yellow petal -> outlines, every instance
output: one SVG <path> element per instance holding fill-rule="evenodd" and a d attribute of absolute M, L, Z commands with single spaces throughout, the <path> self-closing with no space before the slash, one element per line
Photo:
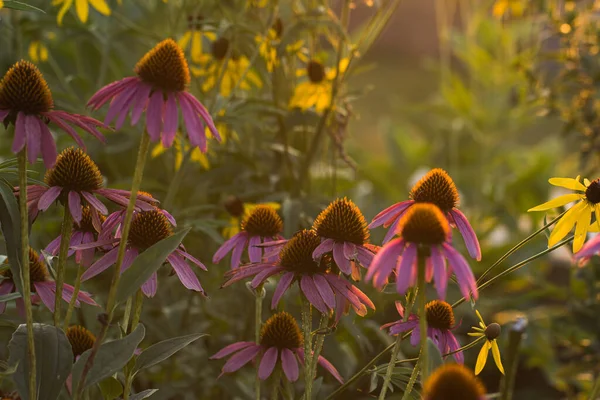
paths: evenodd
<path fill-rule="evenodd" d="M 4 5 L 3 0 L 0 0 L 0 9 L 3 8 Z"/>
<path fill-rule="evenodd" d="M 48 60 L 48 50 L 46 46 L 41 43 L 40 44 L 40 51 L 39 53 L 40 59 L 43 63 L 44 62 Z"/>
<path fill-rule="evenodd" d="M 32 41 L 29 46 L 28 50 L 28 54 L 31 61 L 35 63 L 38 63 L 38 50 L 39 42 L 37 41 Z"/>
<path fill-rule="evenodd" d="M 481 349 L 478 355 L 475 368 L 475 375 L 477 375 L 481 372 L 485 365 L 487 360 L 489 349 L 489 341 L 486 340 Z"/>
<path fill-rule="evenodd" d="M 584 184 L 586 187 L 586 188 L 592 183 L 588 180 L 590 179 L 584 178 Z"/>
<path fill-rule="evenodd" d="M 166 150 L 166 149 L 160 142 L 152 149 L 151 156 L 153 158 L 155 158 L 159 156 L 165 152 Z"/>
<path fill-rule="evenodd" d="M 484 333 L 480 332 L 468 332 L 467 335 L 475 337 L 479 337 L 484 336 Z"/>
<path fill-rule="evenodd" d="M 502 365 L 500 353 L 499 348 L 497 342 L 497 340 L 493 340 L 492 343 L 492 352 L 495 363 L 497 367 L 502 374 L 505 374 L 504 369 Z"/>
<path fill-rule="evenodd" d="M 211 41 L 215 41 L 217 37 L 215 33 L 213 32 L 207 31 L 209 32 L 203 32 L 203 35 L 208 39 Z"/>
<path fill-rule="evenodd" d="M 477 310 L 475 310 L 478 317 L 481 323 L 482 325 L 483 323 L 483 327 L 485 327 L 485 323 L 479 311 Z"/>
<path fill-rule="evenodd" d="M 262 86 L 262 82 L 259 76 L 256 72 L 252 71 L 249 71 L 246 76 L 247 80 L 251 82 L 253 84 L 258 88 L 261 88 Z"/>
<path fill-rule="evenodd" d="M 105 0 L 89 0 L 89 3 L 100 13 L 106 16 L 108 16 L 112 13 L 108 5 Z"/>
<path fill-rule="evenodd" d="M 199 64 L 202 58 L 202 39 L 201 32 L 197 31 L 194 31 L 192 35 L 191 44 L 191 57 L 192 61 Z"/>
<path fill-rule="evenodd" d="M 550 235 L 548 242 L 549 247 L 553 246 L 565 237 L 571 230 L 581 215 L 582 212 L 589 212 L 587 209 L 588 207 L 586 202 L 582 201 L 569 209 L 565 214 L 558 222 Z"/>
<path fill-rule="evenodd" d="M 179 46 L 182 50 L 185 50 L 187 47 L 190 41 L 192 36 L 192 32 L 189 30 L 184 33 L 184 34 L 177 42 Z"/>
<path fill-rule="evenodd" d="M 551 178 L 550 180 L 549 178 L 549 183 L 555 186 L 561 187 L 573 190 L 577 190 L 585 192 L 586 191 L 586 187 L 578 180 L 571 178 Z"/>
<path fill-rule="evenodd" d="M 567 194 L 558 197 L 528 210 L 528 212 L 537 211 L 542 211 L 554 208 L 563 206 L 574 201 L 581 200 L 584 196 L 581 194 Z"/>
<path fill-rule="evenodd" d="M 89 13 L 89 5 L 88 0 L 75 0 L 76 10 L 78 17 L 79 18 L 81 22 L 86 23 L 88 19 Z"/>
<path fill-rule="evenodd" d="M 72 5 L 74 0 L 65 0 L 62 4 L 62 6 L 57 15 L 57 22 L 59 26 L 61 26 L 64 16 L 68 10 L 69 10 Z"/>
<path fill-rule="evenodd" d="M 506 10 L 508 6 L 508 0 L 497 0 L 493 8 L 493 15 L 496 17 L 502 17 Z"/>
<path fill-rule="evenodd" d="M 586 212 L 581 214 L 580 218 L 578 218 L 576 227 L 575 231 L 575 235 L 573 243 L 573 252 L 575 253 L 579 251 L 583 245 L 585 241 L 590 223 L 591 216 Z"/>
<path fill-rule="evenodd" d="M 210 166 L 209 163 L 208 158 L 205 154 L 201 152 L 199 148 L 196 147 L 192 152 L 191 157 L 191 161 L 195 162 L 201 165 L 204 169 L 208 170 Z"/>

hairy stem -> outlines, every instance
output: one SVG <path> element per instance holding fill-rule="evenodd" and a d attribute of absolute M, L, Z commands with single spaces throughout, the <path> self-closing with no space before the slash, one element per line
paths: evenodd
<path fill-rule="evenodd" d="M 318 361 L 319 357 L 322 350 L 325 338 L 325 333 L 322 331 L 325 331 L 328 325 L 329 319 L 329 315 L 322 314 L 320 322 L 317 336 L 315 346 L 312 362 L 312 376 L 315 380 L 317 371 Z"/>
<path fill-rule="evenodd" d="M 402 400 L 408 400 L 409 398 L 417 378 L 419 374 L 420 368 L 419 364 L 420 362 L 420 357 L 415 361 L 417 361 L 414 367 L 410 377 L 403 395 Z"/>
<path fill-rule="evenodd" d="M 420 358 L 421 372 L 421 382 L 424 383 L 428 376 L 428 360 L 427 337 L 427 326 L 426 307 L 425 284 L 425 258 L 420 255 L 418 257 L 418 281 L 419 313 L 419 324 L 420 336 L 421 352 L 419 358 Z"/>
<path fill-rule="evenodd" d="M 30 266 L 29 259 L 29 227 L 27 201 L 27 146 L 25 146 L 18 155 L 19 185 L 20 228 L 21 250 L 21 278 L 23 285 L 23 299 L 25 308 L 28 343 L 28 360 L 29 382 L 29 399 L 37 399 L 36 372 L 36 363 L 35 346 L 33 328 L 33 320 L 31 298 Z"/>
<path fill-rule="evenodd" d="M 67 331 L 66 330 L 69 326 L 76 303 L 78 295 L 80 291 L 81 281 L 81 277 L 85 269 L 83 265 L 79 264 L 78 267 L 76 279 L 74 284 L 74 288 L 73 295 L 69 303 L 63 324 L 63 330 Z"/>
<path fill-rule="evenodd" d="M 265 291 L 262 284 L 256 288 L 255 295 L 255 343 L 260 345 L 260 333 L 262 325 L 262 303 L 265 296 Z M 257 371 L 257 376 L 255 382 L 255 396 L 256 400 L 260 400 L 261 396 L 261 383 L 258 377 L 258 369 Z M 278 381 L 276 385 L 278 387 Z"/>
<path fill-rule="evenodd" d="M 308 300 L 303 298 L 302 301 L 302 326 L 304 334 L 304 366 L 305 388 L 304 400 L 311 400 L 312 384 L 313 380 L 312 373 L 312 326 L 311 304 Z"/>
<path fill-rule="evenodd" d="M 382 389 L 381 390 L 378 399 L 381 400 L 385 399 L 385 396 L 387 392 L 388 387 L 391 381 L 393 371 L 397 357 L 400 349 L 400 345 L 402 340 L 402 335 L 397 335 L 395 343 L 392 352 L 391 358 L 389 363 L 387 367 Z"/>
<path fill-rule="evenodd" d="M 141 289 L 138 289 L 137 293 L 136 294 L 134 305 L 134 311 L 132 319 L 131 326 L 129 329 L 129 333 L 133 332 L 135 330 L 139 323 L 141 316 L 143 306 L 144 296 L 144 295 Z"/>
<path fill-rule="evenodd" d="M 66 261 L 68 254 L 72 231 L 73 220 L 67 203 L 65 203 L 63 220 L 61 230 L 61 239 L 58 258 L 58 264 L 56 274 L 56 288 L 55 299 L 54 322 L 55 327 L 60 325 L 60 319 L 62 300 L 62 295 L 65 277 Z M 76 299 L 75 292 L 73 298 Z"/>

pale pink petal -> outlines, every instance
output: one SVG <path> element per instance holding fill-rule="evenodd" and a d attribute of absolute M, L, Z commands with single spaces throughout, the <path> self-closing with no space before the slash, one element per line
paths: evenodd
<path fill-rule="evenodd" d="M 282 348 L 281 359 L 283 370 L 289 382 L 294 382 L 298 379 L 299 375 L 299 370 L 297 361 L 295 356 L 292 351 L 286 348 Z"/>
<path fill-rule="evenodd" d="M 415 268 L 414 266 L 417 254 L 417 248 L 413 243 L 409 243 L 405 249 L 401 258 L 399 261 L 398 269 L 398 273 L 396 285 L 398 293 L 403 294 L 407 291 L 410 286 L 414 284 Z"/>
<path fill-rule="evenodd" d="M 467 219 L 465 215 L 458 209 L 455 208 L 449 212 L 452 218 L 463 238 L 468 251 L 471 257 L 479 261 L 481 260 L 481 249 L 476 235 L 473 229 Z"/>
<path fill-rule="evenodd" d="M 171 146 L 174 140 L 177 130 L 178 126 L 178 110 L 177 103 L 173 94 L 171 92 L 167 98 L 165 105 L 164 116 L 164 127 L 162 137 L 162 142 L 163 146 L 167 148 Z"/>
<path fill-rule="evenodd" d="M 19 153 L 24 147 L 26 143 L 26 139 L 27 135 L 25 127 L 26 116 L 23 112 L 19 112 L 17 115 L 15 126 L 14 136 L 11 149 L 14 154 Z"/>
<path fill-rule="evenodd" d="M 53 186 L 48 189 L 39 199 L 37 206 L 38 210 L 44 211 L 48 209 L 59 196 L 61 193 L 62 189 L 61 187 Z"/>
<path fill-rule="evenodd" d="M 270 347 L 264 354 L 260 363 L 259 368 L 258 375 L 261 380 L 266 380 L 272 373 L 277 361 L 278 357 L 278 349 L 275 347 Z"/>
<path fill-rule="evenodd" d="M 163 95 L 162 91 L 155 91 L 150 98 L 146 115 L 146 128 L 149 135 L 152 141 L 155 142 L 159 140 L 162 129 L 164 105 L 163 99 Z"/>
<path fill-rule="evenodd" d="M 371 229 L 382 225 L 386 222 L 393 218 L 399 218 L 402 213 L 410 206 L 415 202 L 412 200 L 407 200 L 393 205 L 385 209 L 376 215 L 368 226 Z"/>
<path fill-rule="evenodd" d="M 404 240 L 400 238 L 396 238 L 384 246 L 374 257 L 369 267 L 365 278 L 367 281 L 374 278 L 373 283 L 375 287 L 379 289 L 383 287 L 387 279 L 392 273 L 397 264 L 398 257 L 402 254 L 405 244 Z"/>
<path fill-rule="evenodd" d="M 294 272 L 287 272 L 281 277 L 279 282 L 275 290 L 273 295 L 271 307 L 275 309 L 281 298 L 285 292 L 291 284 L 294 278 Z"/>
<path fill-rule="evenodd" d="M 86 191 L 82 191 L 81 193 L 87 202 L 94 208 L 99 212 L 104 215 L 108 214 L 108 210 L 104 204 L 93 195 L 93 194 Z"/>
<path fill-rule="evenodd" d="M 148 297 L 151 298 L 155 296 L 157 292 L 157 274 L 155 271 L 148 280 L 142 284 L 141 288 L 143 293 Z"/>
<path fill-rule="evenodd" d="M 81 223 L 82 217 L 81 199 L 80 194 L 74 191 L 70 191 L 68 195 L 68 204 L 69 210 L 74 219 L 78 224 Z"/>
<path fill-rule="evenodd" d="M 254 346 L 256 344 L 253 342 L 238 342 L 227 346 L 219 351 L 215 354 L 212 356 L 208 358 L 211 359 L 220 359 L 225 357 L 235 352 L 251 346 Z"/>
<path fill-rule="evenodd" d="M 478 299 L 478 292 L 474 275 L 464 257 L 449 245 L 445 242 L 443 245 L 443 253 L 448 260 L 454 271 L 462 294 L 465 298 L 469 298 L 471 292 L 473 299 Z"/>
<path fill-rule="evenodd" d="M 437 246 L 431 246 L 430 248 L 431 254 L 430 258 L 433 266 L 433 271 L 436 289 L 437 290 L 438 296 L 441 300 L 445 300 L 446 296 L 447 284 L 447 279 L 448 277 L 445 268 L 445 262 L 442 254 Z"/>
<path fill-rule="evenodd" d="M 304 275 L 301 280 L 300 284 L 302 291 L 310 303 L 318 310 L 323 314 L 327 314 L 328 310 L 327 306 L 316 288 L 314 283 L 310 276 Z"/>
<path fill-rule="evenodd" d="M 334 239 L 328 239 L 330 238 L 323 240 L 319 246 L 314 250 L 312 255 L 315 260 L 316 260 L 320 259 L 323 254 L 332 251 L 335 242 Z"/>
<path fill-rule="evenodd" d="M 389 228 L 386 234 L 382 243 L 385 244 L 391 240 L 396 234 L 397 229 L 401 218 L 396 218 Z"/>

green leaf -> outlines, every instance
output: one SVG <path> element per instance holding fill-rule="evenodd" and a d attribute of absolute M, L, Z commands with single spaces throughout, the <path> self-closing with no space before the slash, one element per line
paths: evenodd
<path fill-rule="evenodd" d="M 14 293 L 10 293 L 5 295 L 1 295 L 0 298 L 0 303 L 2 303 L 10 301 L 21 297 L 21 294 L 16 292 Z"/>
<path fill-rule="evenodd" d="M 108 378 L 101 381 L 98 385 L 102 393 L 104 400 L 113 400 L 119 397 L 123 392 L 123 388 L 121 384 L 118 380 L 111 376 Z"/>
<path fill-rule="evenodd" d="M 12 279 L 16 286 L 19 293 L 23 293 L 20 270 L 21 249 L 20 234 L 20 216 L 19 207 L 11 185 L 0 179 L 0 224 L 5 242 L 12 275 Z"/>
<path fill-rule="evenodd" d="M 133 372 L 136 373 L 143 369 L 148 368 L 168 358 L 191 343 L 207 334 L 194 334 L 168 339 L 160 342 L 149 347 L 140 354 L 137 358 Z"/>
<path fill-rule="evenodd" d="M 443 360 L 440 352 L 438 348 L 432 340 L 429 337 L 427 340 L 427 347 L 428 369 L 429 369 L 428 374 L 429 375 L 439 367 L 439 366 L 443 365 Z"/>
<path fill-rule="evenodd" d="M 123 368 L 133 355 L 135 350 L 144 337 L 145 333 L 145 327 L 140 323 L 131 334 L 123 338 L 102 344 L 99 349 L 94 361 L 93 365 L 86 378 L 84 388 L 98 383 L 112 375 Z M 83 353 L 73 367 L 73 390 L 77 387 L 84 367 L 91 353 L 92 349 Z"/>
<path fill-rule="evenodd" d="M 53 400 L 57 399 L 68 376 L 71 371 L 73 358 L 71 346 L 64 332 L 58 328 L 49 325 L 34 323 L 33 328 L 36 357 L 36 372 L 38 392 L 38 400 Z M 9 343 L 9 365 L 18 364 L 17 369 L 12 378 L 21 397 L 25 399 L 29 397 L 28 379 L 29 375 L 28 361 L 28 338 L 26 325 L 22 324 L 15 331 Z"/>
<path fill-rule="evenodd" d="M 117 292 L 117 303 L 123 302 L 132 295 L 150 278 L 153 273 L 157 271 L 164 262 L 169 254 L 171 254 L 181 243 L 183 239 L 190 230 L 190 227 L 158 242 L 137 256 L 132 265 L 122 274 Z"/>
<path fill-rule="evenodd" d="M 130 400 L 142 400 L 148 398 L 158 391 L 158 389 L 148 389 L 131 396 L 130 395 Z"/>
<path fill-rule="evenodd" d="M 20 1 L 14 0 L 4 0 L 4 8 L 6 8 L 24 11 L 34 11 L 38 12 L 45 13 L 42 9 L 35 7 Z"/>

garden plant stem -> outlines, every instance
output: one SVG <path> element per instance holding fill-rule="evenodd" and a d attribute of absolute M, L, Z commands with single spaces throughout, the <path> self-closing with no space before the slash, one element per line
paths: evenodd
<path fill-rule="evenodd" d="M 316 373 L 318 364 L 318 360 L 323 347 L 324 342 L 326 334 L 322 331 L 325 331 L 328 325 L 329 320 L 329 316 L 322 314 L 318 331 L 317 337 L 315 343 L 315 348 L 312 361 L 312 376 L 314 380 L 316 377 Z"/>
<path fill-rule="evenodd" d="M 429 374 L 428 368 L 429 368 L 428 362 L 427 323 L 426 306 L 425 285 L 425 258 L 418 254 L 418 281 L 419 313 L 420 345 L 421 344 L 420 362 L 421 368 L 421 380 L 423 385 Z"/>
<path fill-rule="evenodd" d="M 72 232 L 73 219 L 68 206 L 68 202 L 65 202 L 64 207 L 64 213 L 61 231 L 61 239 L 58 258 L 58 264 L 56 274 L 56 288 L 55 299 L 54 322 L 55 327 L 60 325 L 60 319 L 62 300 L 62 295 L 65 277 L 66 261 L 68 256 L 69 248 Z M 76 299 L 75 292 L 72 297 Z"/>
<path fill-rule="evenodd" d="M 305 388 L 304 400 L 311 400 L 312 384 L 313 381 L 311 372 L 312 368 L 312 324 L 311 305 L 309 301 L 303 298 L 302 301 L 302 324 L 304 335 L 304 366 Z"/>
<path fill-rule="evenodd" d="M 84 266 L 79 263 L 78 267 L 76 279 L 74 284 L 74 288 L 73 295 L 69 303 L 63 324 L 63 330 L 66 331 L 69 326 L 74 308 L 76 303 L 78 294 L 79 294 L 81 283 L 81 277 L 84 271 Z"/>
<path fill-rule="evenodd" d="M 33 320 L 31 298 L 30 266 L 29 259 L 29 227 L 27 201 L 27 147 L 26 144 L 18 155 L 19 185 L 20 228 L 21 258 L 21 280 L 23 284 L 23 299 L 25 308 L 28 345 L 29 396 L 32 399 L 37 399 L 36 372 L 36 363 L 35 346 L 33 328 Z"/>
<path fill-rule="evenodd" d="M 131 325 L 127 331 L 127 328 L 123 328 L 128 334 L 135 330 L 139 322 L 142 310 L 143 303 L 144 297 L 142 290 L 138 289 L 136 293 L 134 305 L 133 310 L 134 308 Z M 129 368 L 127 365 L 125 368 L 125 383 L 123 391 L 123 399 L 128 400 L 130 395 L 131 387 L 134 378 L 133 371 L 133 367 Z"/>
<path fill-rule="evenodd" d="M 379 400 L 385 399 L 385 396 L 392 377 L 393 370 L 395 366 L 395 362 L 397 358 L 399 352 L 402 339 L 402 335 L 398 334 L 396 338 L 395 343 L 393 347 L 392 353 L 390 361 L 387 366 L 386 372 L 382 388 L 379 395 Z"/>
<path fill-rule="evenodd" d="M 260 333 L 262 325 L 262 304 L 265 294 L 265 292 L 262 283 L 255 290 L 254 294 L 255 296 L 255 343 L 260 345 Z M 255 396 L 256 400 L 261 400 L 261 383 L 258 377 L 258 369 L 257 371 L 257 376 L 255 382 Z"/>

